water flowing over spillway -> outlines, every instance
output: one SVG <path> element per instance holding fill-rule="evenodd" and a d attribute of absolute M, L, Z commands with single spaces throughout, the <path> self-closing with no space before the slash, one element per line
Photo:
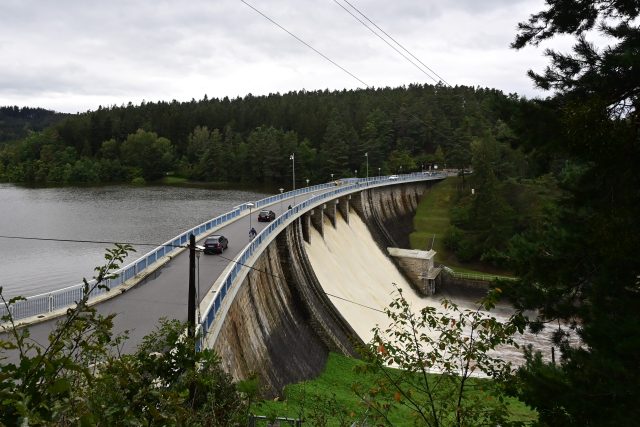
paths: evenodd
<path fill-rule="evenodd" d="M 330 297 L 331 301 L 364 342 L 368 342 L 373 336 L 371 330 L 375 324 L 385 325 L 388 323 L 387 316 L 382 312 L 394 298 L 394 283 L 403 289 L 405 296 L 414 308 L 423 307 L 426 303 L 416 293 L 390 260 L 383 254 L 375 243 L 367 227 L 358 216 L 352 212 L 349 225 L 340 217 L 335 228 L 328 223 L 324 223 L 324 239 L 315 229 L 311 229 L 311 244 L 306 244 L 307 254 L 317 277 L 326 293 L 339 297 Z"/>
<path fill-rule="evenodd" d="M 394 283 L 403 289 L 403 294 L 416 312 L 427 305 L 439 307 L 439 302 L 443 297 L 452 300 L 462 309 L 476 310 L 478 295 L 462 295 L 446 290 L 432 297 L 423 297 L 417 294 L 390 260 L 378 247 L 367 227 L 353 211 L 349 216 L 348 224 L 339 216 L 335 229 L 329 222 L 324 224 L 324 238 L 314 229 L 310 230 L 311 244 L 305 244 L 308 258 L 321 285 L 337 309 L 364 342 L 369 342 L 373 337 L 372 329 L 376 324 L 384 328 L 390 323 L 386 315 L 378 311 L 387 307 L 394 297 Z M 539 334 L 525 333 L 514 338 L 521 345 L 531 344 L 535 350 L 541 351 L 546 358 L 550 359 L 551 332 L 550 328 Z M 523 362 L 522 350 L 510 347 L 499 349 L 500 357 L 519 365 Z M 507 303 L 497 305 L 490 313 L 500 321 L 505 322 L 514 311 Z"/>

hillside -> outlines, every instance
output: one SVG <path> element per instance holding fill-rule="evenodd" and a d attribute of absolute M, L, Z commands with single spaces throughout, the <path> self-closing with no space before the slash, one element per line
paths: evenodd
<path fill-rule="evenodd" d="M 469 165 L 472 140 L 488 135 L 509 135 L 515 145 L 540 138 L 538 129 L 529 123 L 537 117 L 538 103 L 486 88 L 411 85 L 406 87 L 344 91 L 293 92 L 256 97 L 193 100 L 185 103 L 174 101 L 110 107 L 68 117 L 39 134 L 32 135 L 0 151 L 0 180 L 48 185 L 119 182 L 138 180 L 154 181 L 171 174 L 197 181 L 257 183 L 283 185 L 290 182 L 291 172 L 290 154 L 294 153 L 298 186 L 339 177 L 371 175 L 416 171 L 434 164 L 447 164 L 450 168 Z"/>
<path fill-rule="evenodd" d="M 29 131 L 40 131 L 57 123 L 69 115 L 40 108 L 36 108 L 11 106 L 2 106 L 0 109 L 0 143 L 16 140 L 26 137 Z"/>

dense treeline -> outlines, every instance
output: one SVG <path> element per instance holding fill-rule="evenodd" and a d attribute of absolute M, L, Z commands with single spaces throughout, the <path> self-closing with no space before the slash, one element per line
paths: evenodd
<path fill-rule="evenodd" d="M 126 182 L 136 179 L 155 180 L 170 172 L 189 179 L 205 181 L 287 184 L 291 175 L 290 153 L 296 153 L 296 176 L 300 185 L 308 179 L 314 183 L 341 176 L 365 175 L 368 161 L 370 175 L 413 171 L 434 163 L 456 167 L 468 166 L 471 159 L 471 144 L 474 139 L 508 133 L 515 140 L 527 141 L 535 137 L 528 122 L 534 103 L 496 90 L 465 87 L 450 88 L 439 85 L 412 85 L 408 87 L 345 91 L 294 92 L 257 97 L 250 95 L 235 99 L 205 99 L 183 103 L 173 101 L 104 108 L 70 117 L 40 133 L 34 133 L 0 151 L 0 180 L 46 185 L 55 184 Z"/>
<path fill-rule="evenodd" d="M 0 107 L 0 143 L 8 141 L 12 141 L 24 138 L 28 135 L 29 131 L 40 131 L 48 127 L 53 125 L 69 115 L 40 108 L 36 108 L 11 106 L 6 107 Z"/>

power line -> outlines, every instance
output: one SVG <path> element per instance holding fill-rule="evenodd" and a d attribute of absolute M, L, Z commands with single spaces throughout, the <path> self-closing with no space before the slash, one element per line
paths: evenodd
<path fill-rule="evenodd" d="M 398 53 L 400 55 L 409 62 L 413 65 L 420 71 L 436 83 L 440 82 L 439 81 L 414 62 L 394 46 L 387 40 L 366 24 L 365 22 L 355 15 L 343 5 L 336 0 L 333 0 L 334 2 L 370 31 Z"/>
<path fill-rule="evenodd" d="M 367 89 L 371 89 L 370 86 L 345 68 L 341 66 L 294 34 L 265 14 L 244 0 L 239 0 L 252 9 L 294 38 L 321 56 L 325 59 L 363 84 Z M 408 114 L 417 120 L 429 129 L 439 134 L 447 140 L 448 136 L 439 131 L 436 127 L 427 123 L 419 117 L 410 112 Z M 352 5 L 347 2 L 347 3 L 362 15 L 377 28 L 379 27 Z M 450 87 L 452 87 L 436 73 L 427 66 L 423 64 L 423 65 Z M 380 30 L 392 40 L 404 49 L 406 49 L 385 32 L 381 28 Z"/>
<path fill-rule="evenodd" d="M 244 0 L 239 0 L 244 4 L 249 7 L 269 21 L 306 46 L 325 59 L 358 81 L 362 84 L 367 88 L 371 88 L 368 84 L 342 66 L 337 63 L 321 52 L 291 32 L 271 18 Z"/>
<path fill-rule="evenodd" d="M 184 248 L 188 248 L 188 245 L 159 244 L 151 243 L 102 241 L 94 240 L 68 239 L 49 238 L 26 236 L 16 236 L 0 235 L 0 238 L 7 239 L 18 240 L 49 241 L 71 243 L 111 244 L 126 244 L 134 246 L 150 246 L 157 247 L 161 246 L 165 247 Z M 286 282 L 286 279 L 278 275 L 240 262 L 224 256 L 221 253 L 219 256 L 227 261 L 235 263 L 256 271 L 266 274 L 284 281 Z M 384 311 L 341 297 L 325 292 L 326 295 L 335 298 L 343 300 L 368 309 L 383 313 Z"/>
<path fill-rule="evenodd" d="M 257 268 L 232 259 L 228 258 L 221 254 L 219 256 L 226 260 L 248 268 L 267 275 L 280 279 L 286 283 L 287 281 L 286 279 L 274 273 Z M 342 297 L 337 296 L 323 291 L 327 296 L 339 299 L 368 309 L 382 313 L 386 313 L 384 311 L 352 300 Z"/>
<path fill-rule="evenodd" d="M 72 239 L 46 238 L 42 237 L 22 236 L 18 236 L 0 235 L 0 238 L 6 239 L 21 240 L 48 241 L 60 242 L 75 243 L 107 244 L 125 244 L 133 246 L 173 247 L 176 248 L 187 248 L 187 245 L 161 244 L 152 243 L 130 242 L 123 242 L 90 240 Z"/>
<path fill-rule="evenodd" d="M 446 80 L 439 75 L 433 70 L 425 64 L 418 58 L 390 35 L 385 31 L 381 28 L 367 16 L 356 7 L 347 0 L 342 0 L 347 4 L 353 9 L 357 12 L 381 32 L 422 65 L 428 70 L 436 76 L 444 83 L 448 86 L 452 87 Z"/>

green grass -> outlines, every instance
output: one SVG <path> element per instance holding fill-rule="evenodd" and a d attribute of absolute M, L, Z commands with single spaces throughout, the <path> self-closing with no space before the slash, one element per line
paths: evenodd
<path fill-rule="evenodd" d="M 410 234 L 410 244 L 413 249 L 427 250 L 432 249 L 436 251 L 436 262 L 442 263 L 457 271 L 466 272 L 476 272 L 473 268 L 464 265 L 457 260 L 454 254 L 449 251 L 444 245 L 444 236 L 450 224 L 450 209 L 455 200 L 457 188 L 461 181 L 460 177 L 450 177 L 434 185 L 422 198 L 417 208 L 414 218 L 414 232 Z"/>
<path fill-rule="evenodd" d="M 163 177 L 160 181 L 160 183 L 164 185 L 177 185 L 184 184 L 189 182 L 190 181 L 186 178 L 171 175 Z"/>
<path fill-rule="evenodd" d="M 444 244 L 444 236 L 450 224 L 450 210 L 455 201 L 457 189 L 462 184 L 461 177 L 450 177 L 435 185 L 425 194 L 418 205 L 414 219 L 414 232 L 410 234 L 410 244 L 413 249 L 425 250 L 432 249 L 436 251 L 436 262 L 443 264 L 457 272 L 463 273 L 496 275 L 496 277 L 511 277 L 510 273 L 478 262 L 469 264 L 460 262 L 453 252 L 449 251 Z"/>
<path fill-rule="evenodd" d="M 278 401 L 263 401 L 256 404 L 252 407 L 252 413 L 271 417 L 312 418 L 321 411 L 329 411 L 337 409 L 342 409 L 344 420 L 349 420 L 348 425 L 359 419 L 357 414 L 362 414 L 364 408 L 356 394 L 352 389 L 353 384 L 358 383 L 370 388 L 375 382 L 375 375 L 356 372 L 355 368 L 364 362 L 338 354 L 330 353 L 324 372 L 320 376 L 313 380 L 287 386 L 284 391 L 283 399 Z M 512 421 L 532 422 L 537 419 L 537 413 L 516 399 L 506 398 Z M 394 426 L 414 426 L 412 412 L 404 406 L 400 406 L 389 414 Z M 334 415 L 328 419 L 328 426 L 340 426 L 340 416 Z M 474 380 L 477 386 L 490 380 Z M 472 393 L 484 393 L 479 390 Z"/>

